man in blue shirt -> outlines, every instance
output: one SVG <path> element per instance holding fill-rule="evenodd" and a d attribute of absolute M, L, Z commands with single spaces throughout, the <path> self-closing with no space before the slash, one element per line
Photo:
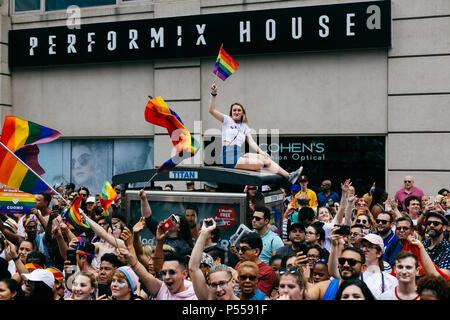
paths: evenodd
<path fill-rule="evenodd" d="M 270 210 L 266 207 L 256 207 L 252 217 L 252 226 L 256 233 L 261 237 L 263 244 L 263 248 L 260 254 L 259 259 L 265 263 L 269 265 L 269 260 L 276 250 L 285 245 L 284 244 L 281 238 L 275 233 L 268 228 L 269 222 L 270 224 L 271 214 Z"/>
<path fill-rule="evenodd" d="M 331 191 L 331 188 L 332 184 L 330 180 L 324 180 L 321 184 L 320 189 L 322 190 L 321 192 L 317 194 L 318 206 L 319 208 L 328 204 L 330 206 L 334 204 L 336 202 L 340 202 L 340 196 L 335 192 Z"/>

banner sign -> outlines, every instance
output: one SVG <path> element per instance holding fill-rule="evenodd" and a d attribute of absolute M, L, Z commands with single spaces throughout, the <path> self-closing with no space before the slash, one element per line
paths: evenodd
<path fill-rule="evenodd" d="M 31 209 L 35 207 L 35 195 L 12 189 L 6 188 L 0 188 L 0 214 L 14 214 L 16 213 L 23 214 L 30 213 Z"/>
<path fill-rule="evenodd" d="M 9 67 L 24 67 L 140 60 L 216 57 L 222 43 L 227 52 L 237 59 L 239 55 L 357 49 L 384 48 L 391 46 L 391 1 L 370 1 L 364 2 L 312 6 L 212 14 L 102 23 L 87 24 L 16 30 L 9 31 Z"/>

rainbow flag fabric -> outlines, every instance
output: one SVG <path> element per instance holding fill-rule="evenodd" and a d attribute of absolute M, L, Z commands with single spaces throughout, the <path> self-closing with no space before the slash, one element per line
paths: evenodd
<path fill-rule="evenodd" d="M 39 175 L 46 173 L 40 166 L 38 162 L 38 156 L 39 150 L 37 144 L 50 142 L 62 136 L 58 131 L 40 125 L 14 116 L 6 116 L 3 125 L 0 141 L 13 153 Z M 47 193 L 51 192 L 49 187 L 37 176 L 6 150 L 0 146 L 0 182 L 11 188 L 32 194 Z"/>
<path fill-rule="evenodd" d="M 180 163 L 184 160 L 195 155 L 200 146 L 196 139 L 193 137 L 184 125 L 180 117 L 174 111 L 170 109 L 161 97 L 154 98 L 150 97 L 151 98 L 148 102 L 145 111 L 145 120 L 153 124 L 166 128 L 174 146 L 176 151 L 176 155 L 159 166 L 156 171 L 159 173 L 162 172 L 166 172 Z"/>
<path fill-rule="evenodd" d="M 375 191 L 375 181 L 369 191 L 369 195 L 372 196 L 373 196 L 373 194 Z"/>
<path fill-rule="evenodd" d="M 101 205 L 104 210 L 104 216 L 106 216 L 107 217 L 109 222 L 111 223 L 111 219 L 112 215 L 110 211 L 110 207 L 113 202 L 117 200 L 117 194 L 115 190 L 107 180 L 103 184 L 102 188 L 102 192 L 100 200 Z"/>
<path fill-rule="evenodd" d="M 224 81 L 232 74 L 236 71 L 239 65 L 223 48 L 223 44 L 222 44 L 219 51 L 218 57 L 217 57 L 213 71 L 213 74 L 217 75 L 218 77 Z"/>
<path fill-rule="evenodd" d="M 67 224 L 70 228 L 79 232 L 82 232 L 90 228 L 90 227 L 87 221 L 83 222 L 81 218 L 81 214 L 79 210 L 80 202 L 81 204 L 82 197 L 77 197 L 75 201 L 72 204 L 69 210 L 68 209 L 65 213 Z"/>

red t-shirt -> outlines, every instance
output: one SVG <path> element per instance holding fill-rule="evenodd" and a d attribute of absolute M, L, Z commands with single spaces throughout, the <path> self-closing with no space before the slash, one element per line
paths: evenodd
<path fill-rule="evenodd" d="M 259 271 L 258 274 L 258 289 L 264 293 L 265 295 L 270 296 L 271 293 L 276 284 L 276 276 L 275 272 L 272 267 L 263 262 L 262 262 L 258 264 Z M 240 261 L 235 267 L 236 271 L 240 265 Z"/>

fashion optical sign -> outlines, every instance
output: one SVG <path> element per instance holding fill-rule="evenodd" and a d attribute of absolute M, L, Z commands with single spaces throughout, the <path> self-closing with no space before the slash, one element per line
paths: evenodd
<path fill-rule="evenodd" d="M 122 61 L 203 57 L 216 57 L 222 42 L 226 51 L 236 57 L 242 55 L 272 53 L 281 53 L 387 47 L 391 47 L 391 1 L 372 1 L 366 2 L 239 12 L 117 22 L 90 24 L 82 24 L 79 29 L 60 27 L 14 30 L 9 31 L 9 62 L 11 67 L 41 66 Z"/>

